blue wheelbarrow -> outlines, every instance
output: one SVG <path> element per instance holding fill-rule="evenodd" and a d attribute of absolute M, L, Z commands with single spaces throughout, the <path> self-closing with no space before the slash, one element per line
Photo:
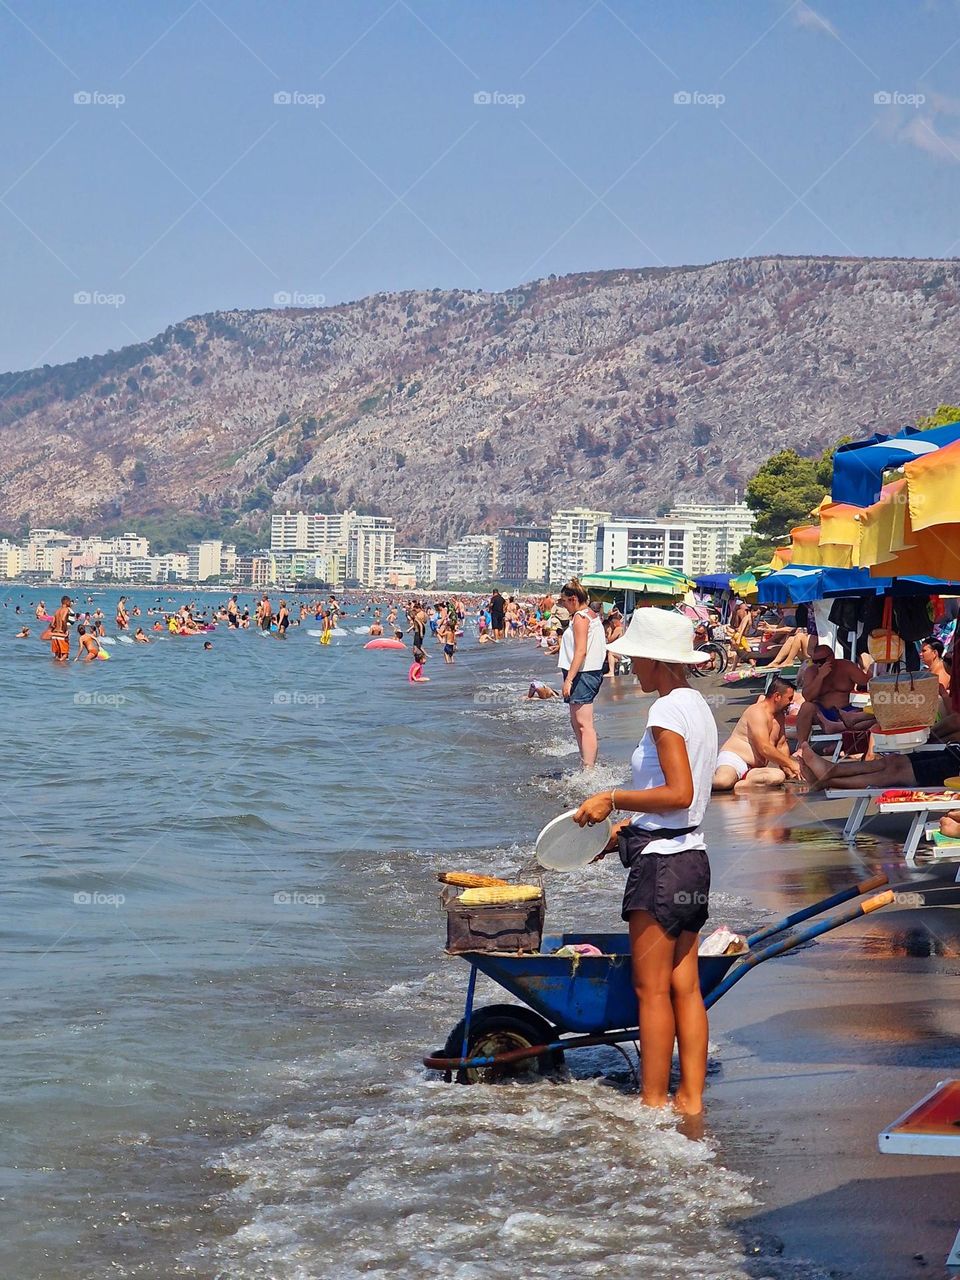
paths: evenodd
<path fill-rule="evenodd" d="M 423 1059 L 424 1065 L 459 1083 L 489 1082 L 522 1072 L 550 1073 L 562 1065 L 564 1054 L 572 1049 L 634 1041 L 639 1038 L 637 997 L 633 985 L 628 934 L 571 933 L 542 939 L 541 952 L 528 954 L 471 951 L 459 954 L 470 966 L 464 1015 L 449 1036 L 443 1049 Z M 699 957 L 700 985 L 708 1008 L 755 966 L 895 901 L 893 889 L 853 903 L 889 882 L 886 874 L 880 874 L 821 900 L 749 936 L 746 951 L 731 955 Z M 523 1004 L 498 1004 L 473 1008 L 478 971 L 492 979 Z M 591 943 L 603 953 L 597 956 L 559 956 L 557 949 L 575 943 Z M 843 903 L 851 905 L 804 928 L 796 927 Z"/>

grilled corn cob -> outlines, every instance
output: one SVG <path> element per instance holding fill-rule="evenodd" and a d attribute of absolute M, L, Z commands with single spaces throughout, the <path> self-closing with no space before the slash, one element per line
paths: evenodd
<path fill-rule="evenodd" d="M 438 873 L 438 880 L 445 884 L 467 888 L 480 888 L 506 885 L 510 882 L 495 877 L 466 872 L 450 871 Z"/>
<path fill-rule="evenodd" d="M 466 906 L 476 906 L 502 904 L 516 902 L 530 901 L 540 898 L 542 891 L 538 886 L 506 884 L 486 887 L 465 889 L 459 896 L 459 902 Z"/>

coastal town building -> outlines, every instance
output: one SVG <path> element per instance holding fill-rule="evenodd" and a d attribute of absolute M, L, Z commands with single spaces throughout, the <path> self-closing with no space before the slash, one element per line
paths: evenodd
<path fill-rule="evenodd" d="M 496 535 L 497 549 L 497 578 L 503 582 L 518 587 L 524 582 L 533 581 L 541 582 L 545 580 L 549 559 L 550 529 L 531 525 L 516 525 L 501 528 Z M 532 566 L 537 575 L 530 574 Z"/>
<path fill-rule="evenodd" d="M 238 585 L 244 585 L 256 588 L 265 588 L 276 584 L 278 578 L 276 557 L 268 550 L 260 550 L 255 552 L 238 556 L 236 564 L 235 579 Z"/>
<path fill-rule="evenodd" d="M 552 583 L 561 584 L 573 577 L 594 571 L 596 563 L 596 548 L 599 527 L 611 518 L 611 512 L 582 508 L 558 510 L 552 514 L 550 528 L 549 579 Z"/>
<path fill-rule="evenodd" d="M 719 504 L 680 502 L 672 507 L 665 519 L 693 526 L 695 533 L 688 572 L 694 575 L 729 571 L 732 559 L 739 550 L 743 539 L 752 531 L 754 514 L 745 503 Z"/>
<path fill-rule="evenodd" d="M 395 562 L 395 521 L 391 518 L 350 513 L 346 550 L 346 581 L 358 583 L 367 589 L 384 585 L 387 568 Z"/>
<path fill-rule="evenodd" d="M 197 583 L 202 583 L 208 579 L 220 576 L 223 545 L 222 540 L 211 539 L 189 544 L 187 548 L 188 562 L 188 580 Z"/>
<path fill-rule="evenodd" d="M 417 586 L 426 587 L 443 585 L 447 579 L 447 549 L 432 547 L 397 547 L 396 552 L 397 560 L 405 562 L 411 566 L 415 575 Z"/>
<path fill-rule="evenodd" d="M 321 551 L 346 545 L 348 527 L 351 519 L 357 515 L 353 512 L 335 513 L 289 512 L 274 514 L 271 519 L 271 550 L 275 552 L 298 551 Z"/>
<path fill-rule="evenodd" d="M 667 567 L 688 574 L 693 572 L 694 546 L 698 531 L 694 524 L 643 518 L 620 518 L 604 521 L 599 527 L 597 536 L 595 570 L 599 572 L 609 572 L 626 565 L 647 565 Z"/>
<path fill-rule="evenodd" d="M 271 521 L 271 551 L 275 553 L 301 552 L 342 553 L 345 558 L 345 570 L 341 581 L 354 582 L 366 587 L 382 586 L 387 568 L 394 563 L 396 531 L 394 518 L 347 511 L 340 513 L 288 512 L 273 515 Z"/>
<path fill-rule="evenodd" d="M 549 542 L 529 542 L 527 548 L 527 580 L 532 583 L 547 583 L 549 573 Z"/>
<path fill-rule="evenodd" d="M 0 543 L 0 578 L 14 578 L 20 575 L 22 558 L 21 547 L 4 538 Z"/>
<path fill-rule="evenodd" d="M 447 550 L 447 582 L 451 584 L 477 583 L 490 581 L 496 572 L 495 563 L 496 546 L 494 536 L 475 534 L 465 536 L 455 543 L 450 545 Z"/>

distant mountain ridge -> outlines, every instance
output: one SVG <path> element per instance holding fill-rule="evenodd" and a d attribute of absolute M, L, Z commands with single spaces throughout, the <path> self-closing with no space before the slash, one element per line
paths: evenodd
<path fill-rule="evenodd" d="M 783 446 L 811 454 L 843 435 L 896 428 L 960 393 L 960 262 L 929 260 L 772 257 L 725 261 L 706 266 L 603 271 L 540 280 L 504 295 L 452 290 L 383 294 L 325 309 L 216 312 L 182 321 L 149 342 L 59 366 L 0 376 L 0 526 L 117 523 L 172 511 L 201 512 L 257 523 L 273 508 L 361 509 L 395 515 L 402 540 L 436 542 L 521 519 L 541 519 L 556 507 L 584 504 L 637 514 L 654 513 L 681 497 L 732 501 L 762 459 Z"/>

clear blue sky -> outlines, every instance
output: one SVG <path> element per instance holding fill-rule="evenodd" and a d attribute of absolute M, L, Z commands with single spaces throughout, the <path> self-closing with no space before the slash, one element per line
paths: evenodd
<path fill-rule="evenodd" d="M 121 4 L 114 0 L 0 0 L 3 145 L 0 149 L 0 216 L 6 301 L 0 316 L 0 369 L 21 369 L 123 346 L 200 311 L 273 306 L 276 294 L 322 295 L 330 303 L 378 291 L 452 286 L 504 290 L 537 276 L 609 267 L 693 263 L 764 253 L 953 256 L 959 251 L 960 7 L 954 0 L 828 0 L 812 6 L 780 0 L 346 0 L 187 0 Z M 277 93 L 325 96 L 323 104 L 273 102 Z M 683 91 L 726 98 L 721 104 L 673 101 Z M 76 94 L 123 95 L 125 102 L 74 103 Z M 73 295 L 84 292 L 126 300 L 77 305 Z M 476 104 L 480 92 L 526 99 Z M 875 104 L 882 92 L 924 100 Z"/>

